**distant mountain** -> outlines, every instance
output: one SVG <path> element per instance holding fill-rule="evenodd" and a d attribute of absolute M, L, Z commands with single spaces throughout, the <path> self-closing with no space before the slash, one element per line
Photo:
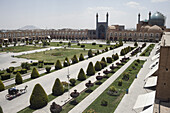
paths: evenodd
<path fill-rule="evenodd" d="M 21 30 L 30 30 L 41 29 L 37 27 L 32 25 L 27 25 L 18 29 Z"/>

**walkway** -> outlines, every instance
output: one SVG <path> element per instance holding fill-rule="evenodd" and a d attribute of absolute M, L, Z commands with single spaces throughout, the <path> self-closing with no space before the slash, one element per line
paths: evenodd
<path fill-rule="evenodd" d="M 0 92 L 0 104 L 2 107 L 5 113 L 11 112 L 11 111 L 15 112 L 19 111 L 24 108 L 28 106 L 29 106 L 29 99 L 32 92 L 33 88 L 35 85 L 35 84 L 40 83 L 48 95 L 52 93 L 52 88 L 56 78 L 58 78 L 62 81 L 68 81 L 66 76 L 68 73 L 68 68 L 63 68 L 63 69 L 50 73 L 42 77 L 40 77 L 36 79 L 30 81 L 17 86 L 17 88 L 24 88 L 26 84 L 27 86 L 28 84 L 28 88 L 27 93 L 24 94 L 10 101 L 9 101 L 5 99 L 5 95 L 7 94 L 7 90 Z M 73 65 L 69 66 L 70 77 L 72 78 L 76 78 L 81 67 L 82 68 L 83 68 L 85 72 L 87 67 L 89 63 L 89 62 L 93 62 L 93 64 L 97 63 L 95 62 L 102 59 L 102 57 L 107 57 L 112 55 L 113 53 L 113 51 L 109 51 L 105 53 L 104 53 L 89 59 L 78 63 Z M 120 53 L 120 50 L 125 47 L 129 45 L 128 44 L 124 45 L 126 46 L 120 47 L 114 50 L 114 53 Z"/>
<path fill-rule="evenodd" d="M 154 56 L 156 51 L 157 44 L 156 44 L 154 49 L 152 50 L 151 54 L 147 59 L 147 63 L 146 61 L 143 67 L 139 72 L 138 74 L 138 78 L 134 80 L 134 81 L 131 85 L 129 89 L 129 93 L 127 94 L 125 94 L 125 95 L 122 99 L 120 103 L 115 111 L 115 113 L 136 113 L 136 111 L 139 112 L 141 112 L 143 108 L 135 110 L 135 111 L 132 109 L 135 104 L 136 101 L 138 96 L 142 94 L 144 94 L 148 92 L 149 92 L 151 91 L 147 89 L 147 90 L 143 88 L 144 86 L 145 81 L 144 80 L 145 76 L 146 76 L 150 69 L 149 68 L 150 64 L 154 62 L 154 61 L 151 60 L 152 56 Z"/>

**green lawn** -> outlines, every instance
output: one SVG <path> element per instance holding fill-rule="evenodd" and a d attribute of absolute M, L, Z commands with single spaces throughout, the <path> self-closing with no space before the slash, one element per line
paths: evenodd
<path fill-rule="evenodd" d="M 0 52 L 17 52 L 15 53 L 20 52 L 27 51 L 39 49 L 43 48 L 44 47 L 30 46 L 17 46 L 13 47 L 7 47 L 3 48 L 3 51 L 2 50 L 1 48 L 0 51 Z"/>
<path fill-rule="evenodd" d="M 55 47 L 65 45 L 69 45 L 65 42 L 61 43 L 57 42 L 48 42 L 51 44 L 48 46 L 54 46 Z"/>
<path fill-rule="evenodd" d="M 80 45 L 85 45 L 85 49 L 100 49 L 98 50 L 105 49 L 107 46 L 109 49 L 110 45 L 106 45 L 102 44 L 103 46 L 104 47 L 99 47 L 99 44 L 94 45 L 90 44 L 82 44 Z M 81 46 L 76 45 L 78 44 L 73 45 L 72 43 L 71 47 L 74 48 L 81 48 Z"/>
<path fill-rule="evenodd" d="M 139 55 L 142 56 L 149 56 L 151 51 L 152 51 L 153 47 L 154 49 L 155 44 L 151 44 Z"/>
<path fill-rule="evenodd" d="M 85 54 L 86 56 L 88 51 L 81 50 L 71 49 L 53 49 L 55 50 L 43 51 L 45 52 L 40 52 L 29 54 L 17 56 L 17 57 L 22 58 L 24 58 L 36 60 L 41 60 L 53 62 L 56 62 L 57 60 L 64 61 L 64 60 L 67 56 L 69 60 L 70 59 L 75 55 L 77 55 L 77 57 L 78 59 L 81 53 L 85 56 Z"/>
<path fill-rule="evenodd" d="M 135 61 L 123 72 L 126 73 L 124 72 L 129 72 L 130 76 L 129 80 L 128 81 L 124 81 L 123 79 L 123 83 L 122 86 L 118 86 L 118 80 L 122 78 L 123 76 L 123 74 L 122 74 L 105 90 L 91 105 L 82 113 L 91 113 L 86 111 L 92 110 L 98 113 L 113 113 L 117 107 L 124 95 L 126 91 L 126 89 L 128 89 L 135 78 L 136 74 L 138 73 L 141 68 L 141 65 L 145 64 L 144 63 L 144 61 L 140 61 L 140 64 L 137 66 L 133 65 L 137 62 Z M 111 96 L 107 94 L 108 91 L 110 86 L 115 86 L 115 87 L 119 92 L 119 96 Z M 101 106 L 101 101 L 102 99 L 106 100 L 108 103 L 108 105 L 106 106 Z M 136 68 L 136 70 L 131 68 L 133 67 L 131 66 L 135 66 Z"/>

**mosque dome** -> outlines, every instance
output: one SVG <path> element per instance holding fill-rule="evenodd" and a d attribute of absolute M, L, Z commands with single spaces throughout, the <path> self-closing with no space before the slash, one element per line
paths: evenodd
<path fill-rule="evenodd" d="M 166 17 L 161 13 L 159 12 L 154 13 L 151 17 L 150 24 L 153 25 L 164 26 Z"/>
<path fill-rule="evenodd" d="M 113 26 L 108 26 L 108 29 L 111 30 L 115 30 L 116 28 L 116 27 L 112 25 Z"/>
<path fill-rule="evenodd" d="M 154 13 L 151 17 L 151 19 L 153 19 L 164 20 L 165 18 L 163 14 L 159 12 Z"/>
<path fill-rule="evenodd" d="M 159 26 L 155 25 L 153 26 L 148 29 L 148 32 L 163 32 L 161 28 Z"/>

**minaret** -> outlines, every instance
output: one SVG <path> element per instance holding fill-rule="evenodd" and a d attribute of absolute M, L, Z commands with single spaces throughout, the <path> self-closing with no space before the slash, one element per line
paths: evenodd
<path fill-rule="evenodd" d="M 150 25 L 151 17 L 151 10 L 149 13 L 149 18 L 148 22 Z"/>
<path fill-rule="evenodd" d="M 98 12 L 96 15 L 96 38 L 98 38 Z"/>
<path fill-rule="evenodd" d="M 106 15 L 106 21 L 108 27 L 108 15 L 109 17 L 108 11 Z"/>
<path fill-rule="evenodd" d="M 138 15 L 138 25 L 140 22 L 140 12 Z"/>

